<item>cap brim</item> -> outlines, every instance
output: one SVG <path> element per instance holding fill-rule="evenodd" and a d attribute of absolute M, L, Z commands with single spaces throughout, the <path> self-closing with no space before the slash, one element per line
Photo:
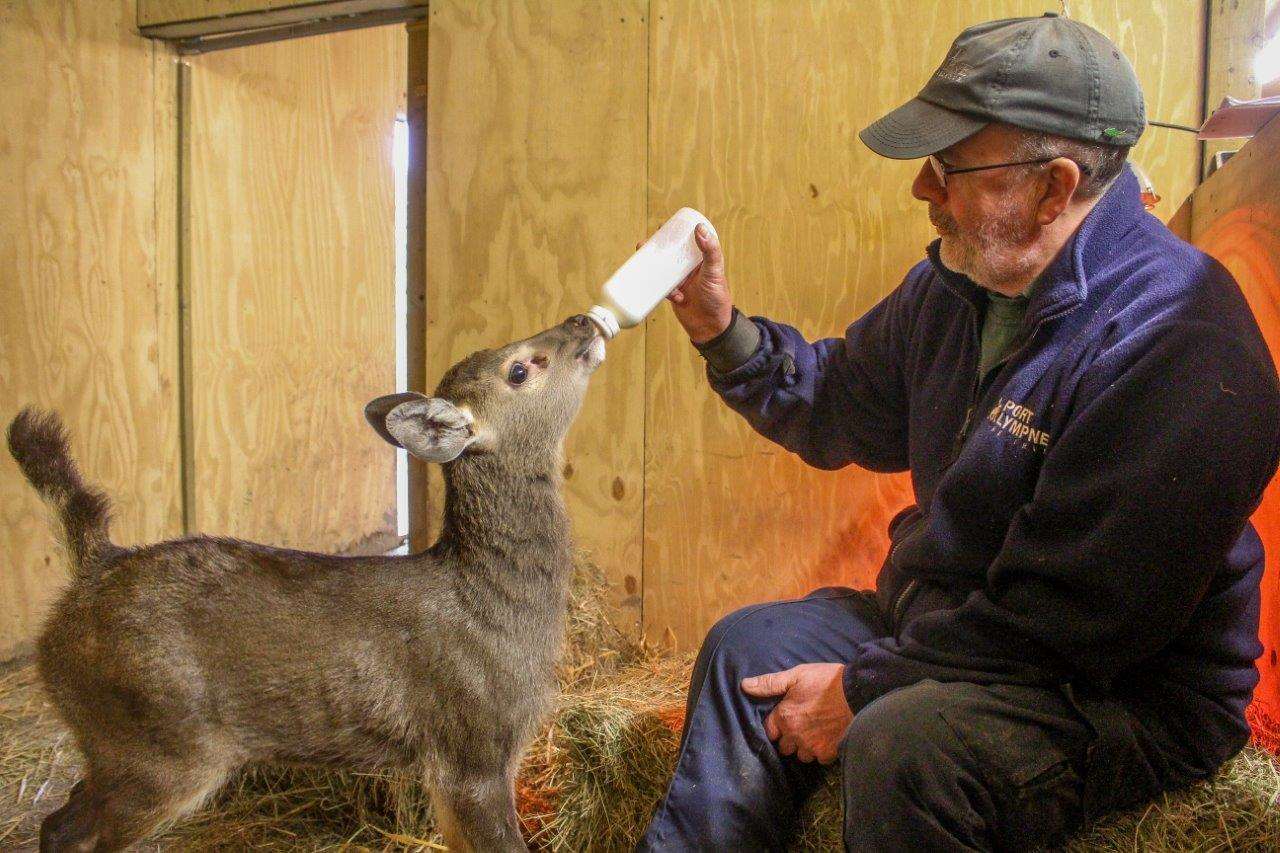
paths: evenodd
<path fill-rule="evenodd" d="M 862 130 L 858 136 L 870 149 L 882 156 L 893 159 L 915 159 L 934 154 L 966 138 L 989 124 L 987 120 L 951 110 L 914 98 L 884 116 Z"/>

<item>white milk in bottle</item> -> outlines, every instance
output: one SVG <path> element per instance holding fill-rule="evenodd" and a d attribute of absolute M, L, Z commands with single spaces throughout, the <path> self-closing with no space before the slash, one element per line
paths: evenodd
<path fill-rule="evenodd" d="M 708 220 L 698 211 L 686 207 L 679 210 L 650 237 L 604 284 L 600 301 L 586 313 L 599 329 L 606 340 L 612 339 L 621 328 L 630 328 L 640 323 L 704 258 L 695 240 L 694 229 L 700 223 L 714 235 L 715 231 Z"/>

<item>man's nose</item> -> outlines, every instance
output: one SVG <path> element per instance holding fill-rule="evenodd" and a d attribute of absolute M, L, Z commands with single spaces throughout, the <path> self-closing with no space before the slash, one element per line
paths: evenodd
<path fill-rule="evenodd" d="M 921 166 L 912 184 L 912 196 L 919 200 L 936 204 L 940 206 L 945 203 L 947 196 L 946 190 L 939 182 L 928 160 L 922 160 Z"/>

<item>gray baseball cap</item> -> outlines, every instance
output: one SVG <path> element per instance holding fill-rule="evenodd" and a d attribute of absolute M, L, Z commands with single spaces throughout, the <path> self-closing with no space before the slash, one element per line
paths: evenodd
<path fill-rule="evenodd" d="M 860 131 L 859 138 L 876 153 L 892 159 L 914 159 L 936 153 L 964 139 L 993 121 L 1107 145 L 1130 146 L 1136 142 L 1146 126 L 1142 91 L 1131 64 L 1111 41 L 1094 29 L 1051 12 L 1039 17 L 1008 19 L 978 24 L 963 31 L 954 41 L 947 56 L 917 96 Z"/>

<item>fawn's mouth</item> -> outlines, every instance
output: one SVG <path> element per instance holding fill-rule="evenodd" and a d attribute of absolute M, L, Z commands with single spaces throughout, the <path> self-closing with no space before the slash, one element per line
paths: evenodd
<path fill-rule="evenodd" d="M 605 359 L 605 340 L 597 335 L 577 350 L 574 357 L 583 362 L 589 372 L 594 371 Z"/>

